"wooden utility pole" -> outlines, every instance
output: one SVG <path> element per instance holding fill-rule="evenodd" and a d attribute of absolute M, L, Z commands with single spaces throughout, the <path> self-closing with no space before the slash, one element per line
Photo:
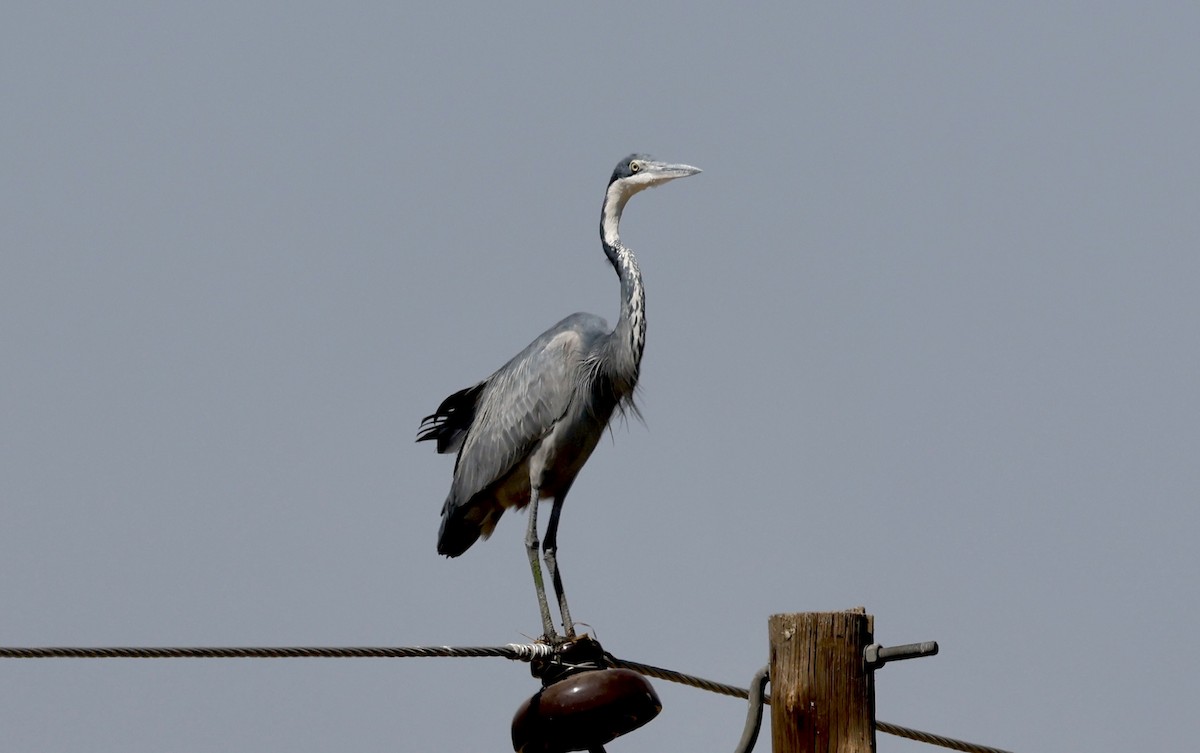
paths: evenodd
<path fill-rule="evenodd" d="M 842 612 L 778 614 L 769 618 L 772 745 L 774 753 L 875 753 L 873 673 L 864 666 L 864 650 L 873 641 L 873 617 L 860 608 Z"/>

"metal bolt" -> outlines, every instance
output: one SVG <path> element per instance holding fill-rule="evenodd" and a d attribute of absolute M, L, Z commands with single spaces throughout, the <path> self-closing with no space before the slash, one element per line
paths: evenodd
<path fill-rule="evenodd" d="M 937 655 L 939 648 L 936 641 L 927 641 L 927 642 L 908 644 L 890 647 L 884 647 L 879 644 L 872 644 L 864 649 L 864 661 L 868 670 L 876 670 L 888 662 Z"/>

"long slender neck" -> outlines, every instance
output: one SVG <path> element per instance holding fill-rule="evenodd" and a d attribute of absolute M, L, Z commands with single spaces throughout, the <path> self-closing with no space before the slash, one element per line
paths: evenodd
<path fill-rule="evenodd" d="M 610 362 L 607 369 L 620 393 L 630 394 L 636 384 L 645 343 L 646 328 L 645 311 L 645 296 L 640 269 L 632 251 L 620 243 L 619 224 L 622 212 L 630 194 L 622 191 L 615 182 L 608 189 L 602 210 L 601 239 L 605 253 L 617 273 L 621 287 L 621 306 L 619 319 L 610 339 Z"/>

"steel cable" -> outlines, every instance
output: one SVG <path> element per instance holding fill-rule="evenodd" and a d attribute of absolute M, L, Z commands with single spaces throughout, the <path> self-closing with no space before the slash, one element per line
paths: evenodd
<path fill-rule="evenodd" d="M 527 661 L 533 658 L 552 655 L 550 648 L 541 644 L 510 644 L 496 647 L 458 647 L 442 646 L 420 647 L 82 647 L 0 647 L 0 658 L 25 659 L 56 658 L 90 658 L 103 659 L 126 658 L 141 659 L 164 658 L 410 658 L 433 657 L 497 657 Z"/>
<path fill-rule="evenodd" d="M 0 659 L 35 659 L 58 658 L 90 659 L 221 658 L 419 658 L 452 657 L 460 658 L 495 657 L 526 661 L 553 656 L 554 648 L 545 644 L 536 643 L 486 647 L 429 646 L 425 647 L 0 647 Z M 614 666 L 626 668 L 647 676 L 689 686 L 723 695 L 745 699 L 751 697 L 746 689 L 651 665 L 620 659 L 607 655 Z M 959 740 L 876 720 L 877 731 L 968 753 L 1010 753 L 1002 749 Z M 770 697 L 764 697 L 764 703 L 770 703 Z"/>

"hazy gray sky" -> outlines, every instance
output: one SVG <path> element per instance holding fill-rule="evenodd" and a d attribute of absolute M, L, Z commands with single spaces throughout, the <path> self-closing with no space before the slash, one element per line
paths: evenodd
<path fill-rule="evenodd" d="M 883 643 L 938 639 L 940 656 L 887 668 L 878 676 L 878 718 L 1020 751 L 1190 749 L 1200 735 L 1200 665 L 1189 647 L 1199 619 L 1200 373 L 1200 12 L 1194 4 L 698 5 L 694 3 L 501 6 L 281 3 L 12 3 L 0 13 L 0 511 L 0 645 L 497 645 L 539 632 L 518 515 L 459 560 L 438 558 L 434 542 L 453 461 L 413 442 L 418 421 L 451 392 L 484 377 L 560 317 L 581 309 L 616 319 L 618 285 L 598 246 L 599 199 L 614 163 L 632 150 L 701 166 L 704 174 L 634 198 L 622 230 L 646 274 L 649 328 L 641 401 L 647 424 L 618 425 L 579 477 L 562 518 L 560 559 L 573 611 L 616 655 L 744 685 L 766 660 L 769 614 L 867 606 Z M 15 751 L 508 751 L 511 714 L 537 686 L 522 665 L 485 660 L 0 662 L 0 748 Z M 609 751 L 731 750 L 745 714 L 740 702 L 657 681 L 663 715 Z M 932 750 L 881 734 L 880 751 Z"/>

